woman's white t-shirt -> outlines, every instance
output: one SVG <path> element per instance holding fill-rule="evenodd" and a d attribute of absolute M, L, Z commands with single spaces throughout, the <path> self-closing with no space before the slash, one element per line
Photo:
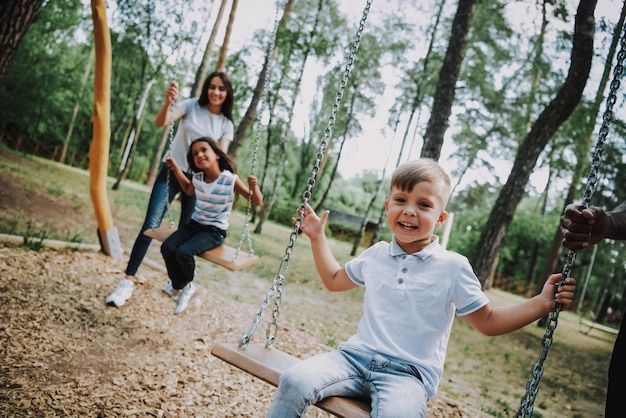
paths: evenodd
<path fill-rule="evenodd" d="M 175 136 L 169 149 L 168 153 L 164 156 L 171 155 L 184 172 L 188 171 L 187 155 L 191 142 L 196 139 L 202 137 L 208 137 L 216 141 L 223 138 L 231 142 L 234 136 L 234 129 L 233 122 L 221 114 L 214 114 L 208 111 L 207 107 L 201 107 L 196 98 L 190 98 L 182 101 L 176 105 L 183 113 Z"/>

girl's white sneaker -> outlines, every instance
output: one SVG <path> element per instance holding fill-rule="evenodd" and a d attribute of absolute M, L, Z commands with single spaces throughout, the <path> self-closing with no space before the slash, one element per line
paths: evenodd
<path fill-rule="evenodd" d="M 192 297 L 196 291 L 196 286 L 190 281 L 182 290 L 182 292 L 178 300 L 178 303 L 174 311 L 175 314 L 179 314 L 183 312 L 187 308 Z"/>

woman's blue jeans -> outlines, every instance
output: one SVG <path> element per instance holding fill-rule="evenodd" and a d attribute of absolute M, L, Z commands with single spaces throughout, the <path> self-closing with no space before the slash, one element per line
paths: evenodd
<path fill-rule="evenodd" d="M 194 278 L 195 266 L 195 256 L 203 252 L 215 248 L 223 243 L 227 232 L 213 226 L 208 226 L 200 224 L 194 220 L 190 220 L 189 222 L 182 226 L 165 240 L 160 248 L 168 271 L 168 275 L 172 282 L 172 287 L 177 290 L 185 287 L 187 283 L 191 282 Z"/>
<path fill-rule="evenodd" d="M 189 221 L 193 212 L 195 204 L 195 195 L 190 196 L 183 194 L 179 182 L 171 172 L 168 183 L 167 175 L 168 169 L 162 164 L 152 189 L 144 222 L 134 243 L 126 269 L 125 274 L 131 276 L 135 276 L 140 265 L 145 257 L 153 238 L 145 236 L 144 232 L 148 229 L 159 227 L 166 212 L 166 208 L 165 203 L 167 198 L 170 204 L 179 192 L 181 195 L 181 212 L 178 226 L 183 225 Z"/>
<path fill-rule="evenodd" d="M 352 397 L 369 397 L 371 401 L 371 418 L 414 418 L 425 417 L 427 409 L 427 395 L 419 373 L 414 366 L 393 362 L 378 354 L 373 355 L 345 345 L 337 350 L 311 357 L 298 363 L 286 371 L 281 377 L 278 388 L 267 417 L 274 418 L 303 417 L 308 406 L 316 403 L 325 398 L 333 396 Z"/>

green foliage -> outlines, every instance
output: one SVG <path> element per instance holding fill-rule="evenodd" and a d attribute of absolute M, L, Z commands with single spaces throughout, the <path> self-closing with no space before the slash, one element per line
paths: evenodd
<path fill-rule="evenodd" d="M 539 285 L 543 284 L 545 278 L 539 276 L 546 261 L 545 257 L 546 249 L 550 248 L 552 239 L 559 225 L 560 208 L 542 216 L 539 201 L 526 200 L 519 205 L 502 246 L 498 268 L 498 272 L 508 277 L 513 277 L 515 283 L 522 283 L 526 281 Z"/>
<path fill-rule="evenodd" d="M 482 226 L 486 220 L 487 214 L 484 210 L 479 208 L 472 210 L 467 208 L 461 212 L 448 211 L 454 213 L 454 218 L 452 228 L 450 235 L 450 240 L 448 244 L 448 249 L 464 255 L 469 258 L 473 255 L 476 244 L 479 240 Z"/>
<path fill-rule="evenodd" d="M 389 131 L 367 132 L 367 122 L 384 114 L 389 126 L 399 138 L 406 135 L 408 142 L 418 144 L 427 119 L 450 36 L 454 8 L 439 9 L 436 3 L 391 0 L 374 6 L 365 28 L 356 60 L 338 109 L 333 108 L 356 27 L 355 15 L 345 13 L 341 2 L 298 2 L 276 37 L 277 53 L 265 97 L 268 108 L 242 143 L 237 160 L 240 176 L 248 175 L 254 155 L 265 196 L 276 193 L 270 219 L 289 226 L 305 190 L 330 119 L 334 124 L 324 156 L 322 176 L 316 182 L 312 203 L 319 202 L 325 189 L 330 189 L 323 206 L 362 217 L 381 180 L 374 170 L 346 180 L 332 170 L 341 161 L 340 148 L 343 141 L 353 141 L 366 136 L 389 136 Z M 446 141 L 454 142 L 454 152 L 448 158 L 454 168 L 450 174 L 464 185 L 462 190 L 455 189 L 448 211 L 456 213 L 449 248 L 471 257 L 490 210 L 503 183 L 496 169 L 511 165 L 527 129 L 563 81 L 571 47 L 571 27 L 575 10 L 565 1 L 548 2 L 546 24 L 513 21 L 509 8 L 519 4 L 490 0 L 477 3 L 464 61 L 455 90 L 455 100 Z M 66 163 L 87 169 L 92 132 L 93 65 L 90 10 L 84 2 L 76 0 L 45 2 L 19 48 L 0 91 L 0 130 L 4 144 L 22 152 L 58 159 L 76 110 Z M 209 14 L 206 6 L 183 1 L 174 5 L 157 0 L 120 1 L 113 4 L 110 24 L 112 48 L 110 174 L 117 174 L 128 132 L 147 84 L 156 79 L 148 98 L 141 130 L 127 180 L 145 182 L 163 130 L 153 125 L 169 80 L 179 80 L 183 98 L 188 92 L 200 53 L 202 27 Z M 575 184 L 577 200 L 581 197 L 590 160 L 589 135 L 599 123 L 593 101 L 586 97 L 541 154 L 540 166 L 551 169 L 544 216 L 537 196 L 545 192 L 529 185 L 501 249 L 497 271 L 518 281 L 537 280 L 558 221 L 567 188 L 574 177 L 577 162 L 582 161 L 583 181 Z M 235 86 L 235 127 L 239 123 L 251 99 L 273 28 L 259 29 L 248 44 L 230 51 L 226 68 Z M 625 124 L 616 110 L 592 205 L 612 208 L 626 198 L 626 166 L 623 160 Z M 600 291 L 590 291 L 590 297 L 600 298 L 602 285 L 612 280 L 617 286 L 606 291 L 623 300 L 620 286 L 626 279 L 615 251 L 623 251 L 624 243 L 616 241 L 600 248 L 591 281 Z M 613 23 L 604 18 L 598 20 L 598 34 L 606 37 Z M 377 197 L 370 217 L 378 217 L 385 193 Z M 590 251 L 578 254 L 580 264 L 590 263 Z M 306 118 L 294 118 L 294 107 L 304 107 Z M 53 194 L 67 193 L 62 187 L 46 184 Z M 599 41 L 596 46 L 600 63 L 605 45 Z M 380 149 L 380 163 L 389 152 L 387 144 Z M 402 126 L 411 114 L 417 127 Z M 307 103 L 303 95 L 314 93 Z M 124 205 L 116 196 L 114 204 Z M 383 179 L 384 192 L 389 179 Z"/>
<path fill-rule="evenodd" d="M 546 249 L 550 247 L 555 232 L 559 224 L 560 208 L 554 208 L 542 217 L 539 199 L 529 199 L 523 200 L 516 212 L 500 251 L 500 255 L 497 272 L 506 277 L 512 277 L 515 283 L 522 284 L 526 282 L 541 285 L 545 279 L 537 276 L 542 272 L 545 261 Z M 472 258 L 481 234 L 483 226 L 487 219 L 489 213 L 484 209 L 490 205 L 484 199 L 485 193 L 494 193 L 484 186 L 477 186 L 463 191 L 462 195 L 467 205 L 461 205 L 458 197 L 450 204 L 449 212 L 454 212 L 454 219 L 448 248 L 466 256 Z"/>
<path fill-rule="evenodd" d="M 270 215 L 269 219 L 279 224 L 284 225 L 290 225 L 293 223 L 291 221 L 292 217 L 296 216 L 296 212 L 300 204 L 301 203 L 290 199 L 284 199 L 278 198 L 275 202 Z"/>
<path fill-rule="evenodd" d="M 74 85 L 80 85 L 81 65 L 90 51 L 74 41 L 73 32 L 85 24 L 80 0 L 66 0 L 58 2 L 49 2 L 41 8 L 34 22 L 24 38 L 12 63 L 0 91 L 0 128 L 6 135 L 15 136 L 23 135 L 32 143 L 28 150 L 33 150 L 35 145 L 44 148 L 46 153 L 51 153 L 54 148 L 62 143 L 74 103 Z"/>

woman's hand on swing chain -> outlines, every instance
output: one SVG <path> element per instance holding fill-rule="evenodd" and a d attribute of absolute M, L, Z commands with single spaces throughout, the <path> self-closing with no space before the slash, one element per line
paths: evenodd
<path fill-rule="evenodd" d="M 171 81 L 169 86 L 165 94 L 166 100 L 170 105 L 176 101 L 178 94 L 178 86 L 176 81 Z"/>
<path fill-rule="evenodd" d="M 581 205 L 568 204 L 560 220 L 561 228 L 563 236 L 563 245 L 567 248 L 575 251 L 596 244 L 606 237 L 609 223 L 606 213 L 601 208 L 593 207 L 583 209 Z"/>

